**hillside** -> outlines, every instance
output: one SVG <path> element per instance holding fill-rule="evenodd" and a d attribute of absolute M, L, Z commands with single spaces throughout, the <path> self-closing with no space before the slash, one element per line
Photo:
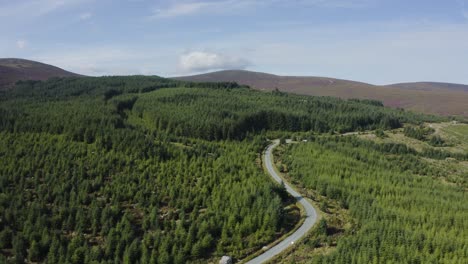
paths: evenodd
<path fill-rule="evenodd" d="M 422 82 L 418 83 L 406 83 L 383 86 L 379 86 L 365 83 L 331 78 L 317 77 L 281 76 L 255 72 L 235 70 L 228 70 L 199 75 L 180 77 L 174 79 L 199 82 L 233 81 L 244 85 L 248 85 L 255 89 L 266 90 L 273 90 L 277 88 L 282 91 L 306 95 L 339 97 L 347 99 L 351 98 L 372 99 L 381 101 L 387 106 L 407 109 L 424 113 L 446 115 L 459 115 L 468 116 L 468 109 L 466 105 L 468 101 L 468 86 L 455 84 Z"/>
<path fill-rule="evenodd" d="M 268 143 L 266 137 L 277 137 L 295 132 L 310 135 L 376 129 L 392 129 L 401 127 L 403 123 L 417 124 L 436 120 L 432 117 L 382 107 L 378 102 L 304 96 L 277 92 L 261 92 L 231 83 L 188 83 L 151 76 L 58 78 L 42 82 L 24 82 L 2 94 L 0 102 L 0 213 L 0 264 L 28 258 L 28 263 L 212 263 L 221 256 L 228 255 L 237 260 L 250 255 L 288 232 L 299 220 L 298 209 L 280 186 L 273 183 L 263 171 L 259 155 Z"/>
<path fill-rule="evenodd" d="M 356 136 L 330 137 L 325 136 L 310 138 L 307 143 L 289 144 L 276 154 L 280 169 L 287 172 L 287 180 L 302 184 L 296 189 L 303 190 L 301 194 L 319 204 L 325 218 L 321 231 L 312 232 L 303 244 L 298 245 L 295 249 L 275 260 L 274 263 L 331 263 L 335 264 L 348 263 L 466 263 L 467 231 L 468 207 L 466 201 L 468 162 L 465 134 L 468 130 L 467 124 L 456 124 L 451 122 L 406 127 L 402 129 L 361 134 Z M 424 136 L 416 138 L 413 131 L 424 131 Z M 446 247 L 452 250 L 439 250 L 438 247 Z"/>
<path fill-rule="evenodd" d="M 22 80 L 46 80 L 53 77 L 69 77 L 78 76 L 80 75 L 70 72 L 66 71 L 60 68 L 50 65 L 38 62 L 23 59 L 9 58 L 0 58 L 0 90 L 8 89 L 14 85 L 17 81 Z"/>
<path fill-rule="evenodd" d="M 458 84 L 449 83 L 431 82 L 417 82 L 413 83 L 402 83 L 389 85 L 386 87 L 402 88 L 406 89 L 419 90 L 434 90 L 441 89 L 457 91 L 461 91 L 468 92 L 468 85 Z"/>

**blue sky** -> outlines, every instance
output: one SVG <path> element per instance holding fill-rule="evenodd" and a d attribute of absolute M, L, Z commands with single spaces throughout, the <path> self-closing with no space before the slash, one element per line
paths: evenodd
<path fill-rule="evenodd" d="M 184 75 L 223 69 L 244 69 L 286 75 L 324 76 L 356 80 L 379 84 L 413 81 L 437 81 L 463 83 L 468 84 L 468 0 L 256 0 L 161 0 L 157 1 L 135 0 L 0 0 L 0 57 L 17 57 L 37 60 L 87 75 L 115 75 L 142 74 L 168 76 Z"/>

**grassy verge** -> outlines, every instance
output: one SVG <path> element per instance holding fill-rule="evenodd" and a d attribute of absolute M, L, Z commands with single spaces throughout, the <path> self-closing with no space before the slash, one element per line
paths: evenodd
<path fill-rule="evenodd" d="M 427 123 L 422 126 L 425 128 L 430 128 L 434 131 L 428 137 L 436 136 L 441 138 L 443 142 L 443 146 L 434 146 L 430 144 L 425 140 L 420 140 L 406 136 L 405 135 L 403 129 L 398 129 L 385 132 L 383 137 L 378 137 L 375 132 L 370 132 L 358 135 L 357 137 L 379 143 L 391 143 L 404 144 L 420 152 L 428 149 L 445 151 L 452 153 L 468 153 L 468 124 L 453 122 L 446 122 L 444 123 Z M 439 175 L 434 175 L 434 177 L 438 177 L 442 183 L 450 185 L 466 186 L 468 171 L 468 161 L 457 160 L 452 158 L 440 159 L 422 158 L 424 161 L 429 163 L 440 171 Z"/>
<path fill-rule="evenodd" d="M 262 254 L 266 251 L 273 247 L 292 234 L 303 224 L 304 220 L 304 209 L 302 205 L 297 201 L 295 204 L 287 206 L 284 210 L 287 212 L 286 219 L 286 223 L 291 222 L 287 220 L 293 220 L 292 222 L 294 223 L 293 228 L 274 241 L 269 244 L 265 246 L 260 250 L 239 261 L 239 263 L 245 263 L 254 258 Z M 261 162 L 263 170 L 269 175 L 266 166 L 263 162 L 264 158 L 264 153 L 261 157 Z M 299 210 L 298 215 L 300 217 L 295 217 L 289 213 L 296 211 L 295 209 Z M 281 173 L 277 169 L 275 165 L 274 167 L 275 171 L 281 176 Z M 293 196 L 289 196 L 289 200 L 294 200 Z M 274 165 L 274 160 L 272 160 L 272 161 Z M 272 181 L 273 179 L 269 176 Z"/>

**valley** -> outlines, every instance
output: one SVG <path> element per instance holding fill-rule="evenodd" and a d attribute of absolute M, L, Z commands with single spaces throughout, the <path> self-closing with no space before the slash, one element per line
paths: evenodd
<path fill-rule="evenodd" d="M 374 0 L 151 0 L 101 1 L 78 0 L 0 0 L 0 264 L 468 264 L 468 0 L 436 1 Z"/>

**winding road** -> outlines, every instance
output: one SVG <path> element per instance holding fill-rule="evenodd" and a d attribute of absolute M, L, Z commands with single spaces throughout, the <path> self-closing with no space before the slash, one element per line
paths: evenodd
<path fill-rule="evenodd" d="M 247 264 L 258 264 L 263 263 L 271 259 L 279 254 L 294 244 L 298 240 L 304 236 L 314 225 L 317 221 L 317 215 L 316 211 L 310 202 L 297 192 L 287 183 L 279 176 L 274 167 L 272 156 L 272 152 L 275 147 L 279 145 L 279 140 L 275 140 L 272 144 L 268 146 L 263 156 L 265 165 L 269 174 L 279 183 L 284 182 L 285 187 L 288 193 L 295 197 L 302 206 L 303 206 L 305 215 L 304 214 L 305 219 L 302 225 L 292 234 L 279 243 L 253 259 L 247 262 Z"/>

